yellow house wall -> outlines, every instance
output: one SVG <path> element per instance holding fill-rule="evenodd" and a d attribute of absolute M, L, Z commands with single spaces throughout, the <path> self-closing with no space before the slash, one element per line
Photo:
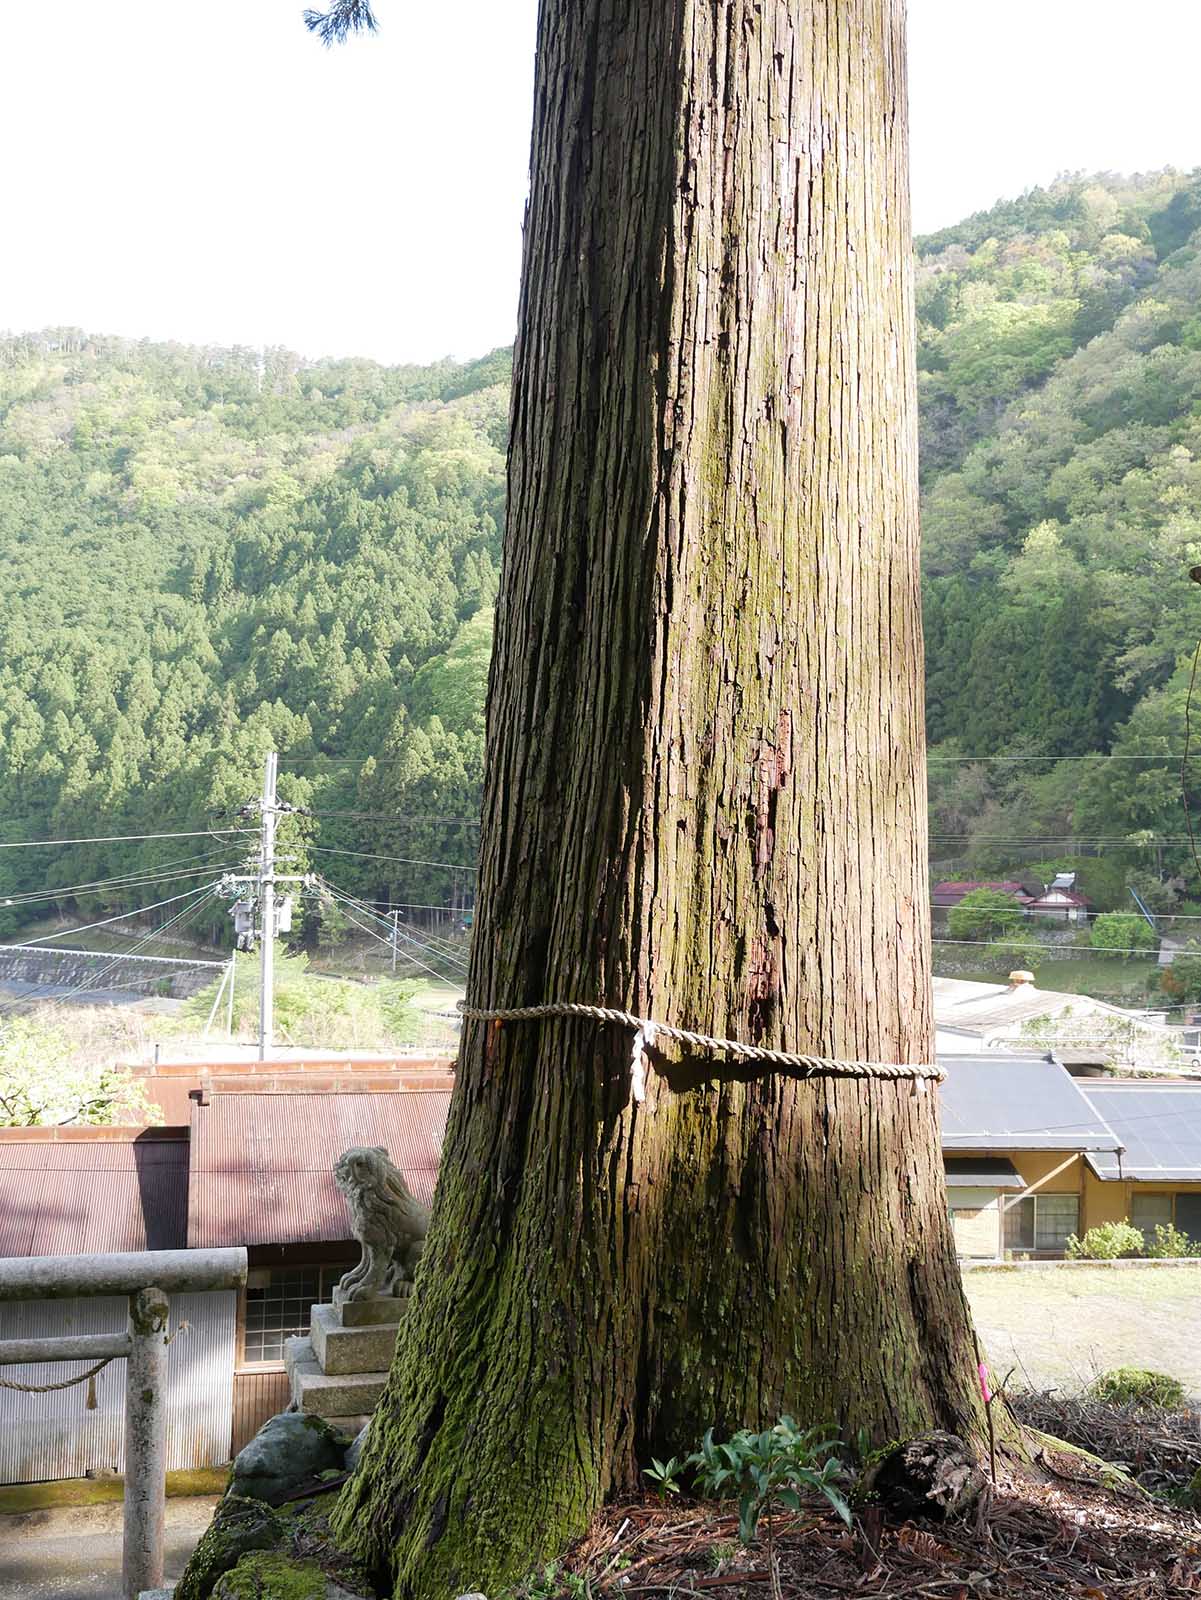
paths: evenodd
<path fill-rule="evenodd" d="M 1079 1154 L 1061 1151 L 1016 1152 L 1008 1151 L 994 1151 L 947 1151 L 947 1157 L 954 1160 L 1002 1156 L 1012 1163 L 1026 1187 L 1023 1192 L 1015 1189 L 1002 1191 L 1006 1200 L 1020 1198 L 1023 1193 L 1035 1192 L 1053 1194 L 1080 1193 L 1083 1169 L 1083 1161 Z"/>
<path fill-rule="evenodd" d="M 1131 1198 L 1134 1193 L 1201 1193 L 1201 1183 L 1167 1183 L 1144 1181 L 1102 1181 L 1086 1168 L 1084 1175 L 1084 1186 L 1082 1206 L 1082 1229 L 1086 1230 L 1105 1223 L 1124 1221 L 1130 1217 Z"/>
<path fill-rule="evenodd" d="M 1028 1192 L 1063 1194 L 1080 1193 L 1083 1167 L 1082 1159 L 1078 1154 L 1060 1151 L 1048 1152 L 1011 1152 L 1008 1157 L 1024 1182 Z M 1019 1198 L 1019 1190 L 1006 1191 L 1006 1198 Z"/>
<path fill-rule="evenodd" d="M 1026 1188 L 1001 1191 L 998 1204 L 970 1218 L 964 1213 L 955 1218 L 956 1251 L 961 1255 L 980 1258 L 1001 1253 L 1004 1230 L 1002 1216 L 1005 1205 L 1031 1194 L 1080 1194 L 1084 1164 L 1078 1154 L 1070 1152 L 1039 1151 L 1035 1152 L 1005 1152 Z M 959 1206 L 955 1205 L 956 1190 L 948 1189 L 949 1203 L 955 1211 L 964 1207 L 966 1196 L 976 1191 L 959 1190 Z M 987 1155 L 996 1156 L 999 1152 L 956 1152 L 947 1152 L 955 1158 Z"/>

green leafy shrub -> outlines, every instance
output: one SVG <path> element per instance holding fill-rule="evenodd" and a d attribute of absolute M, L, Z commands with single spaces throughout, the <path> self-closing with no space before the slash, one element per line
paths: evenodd
<path fill-rule="evenodd" d="M 773 1427 L 760 1433 L 740 1429 L 727 1443 L 715 1444 L 712 1429 L 707 1432 L 699 1450 L 687 1458 L 686 1465 L 695 1469 L 697 1488 L 704 1494 L 738 1496 L 740 1516 L 739 1534 L 745 1544 L 754 1538 L 761 1515 L 765 1517 L 771 1545 L 771 1515 L 776 1506 L 798 1511 L 802 1492 L 820 1493 L 849 1527 L 852 1513 L 838 1483 L 843 1470 L 839 1456 L 840 1440 L 822 1438 L 823 1429 L 800 1430 L 792 1418 L 784 1416 Z"/>
<path fill-rule="evenodd" d="M 1089 945 L 1099 954 L 1122 960 L 1129 959 L 1131 952 L 1149 952 L 1158 949 L 1159 940 L 1157 935 L 1138 913 L 1111 912 L 1098 915 L 1092 925 Z"/>
<path fill-rule="evenodd" d="M 1125 1404 L 1172 1409 L 1182 1406 L 1184 1401 L 1184 1389 L 1182 1384 L 1171 1376 L 1146 1369 L 1123 1367 L 1101 1374 L 1088 1388 L 1087 1393 L 1093 1398 L 1115 1404 Z"/>
<path fill-rule="evenodd" d="M 1186 1258 L 1201 1255 L 1201 1247 L 1186 1234 L 1171 1225 L 1160 1224 L 1155 1227 L 1153 1240 L 1147 1241 L 1144 1234 L 1145 1253 L 1149 1258 L 1158 1259 Z"/>
<path fill-rule="evenodd" d="M 1142 1233 L 1126 1221 L 1101 1224 L 1090 1229 L 1080 1238 L 1073 1234 L 1067 1238 L 1064 1255 L 1073 1260 L 1108 1260 L 1141 1255 L 1145 1246 Z"/>

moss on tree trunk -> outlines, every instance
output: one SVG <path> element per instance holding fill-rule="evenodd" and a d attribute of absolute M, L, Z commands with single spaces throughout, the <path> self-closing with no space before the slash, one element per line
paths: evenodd
<path fill-rule="evenodd" d="M 708 1032 L 845 1057 L 921 1061 L 932 1052 L 928 955 L 913 352 L 902 0 L 543 0 L 519 341 L 515 361 L 506 542 L 490 693 L 480 895 L 469 995 L 476 1007 L 593 1000 Z M 640 1461 L 694 1445 L 704 1428 L 766 1423 L 782 1411 L 886 1440 L 936 1426 L 974 1434 L 980 1426 L 972 1341 L 944 1206 L 935 1096 L 909 1083 L 816 1080 L 661 1052 L 641 1105 L 631 1100 L 629 1031 L 582 1022 L 466 1026 L 428 1248 L 370 1445 L 337 1513 L 342 1538 L 393 1574 L 397 1594 L 423 1600 L 510 1581 L 579 1532 L 607 1494 L 636 1483 Z"/>

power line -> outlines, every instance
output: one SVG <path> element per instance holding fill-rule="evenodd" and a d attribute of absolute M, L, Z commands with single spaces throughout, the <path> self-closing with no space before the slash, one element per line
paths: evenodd
<path fill-rule="evenodd" d="M 930 841 L 942 843 L 1005 844 L 1027 848 L 1049 846 L 1058 847 L 1060 853 L 1067 853 L 1071 849 L 1151 849 L 1187 845 L 1188 841 L 1186 836 L 1155 836 L 1149 839 L 1133 839 L 1128 836 L 1071 834 L 1058 836 L 1002 835 L 929 832 Z"/>
<path fill-rule="evenodd" d="M 1114 761 L 1176 762 L 1182 758 L 1174 753 L 1150 755 L 1098 752 L 1084 755 L 1017 755 L 1013 756 L 993 755 L 927 754 L 927 762 L 986 763 L 1061 762 Z"/>
<path fill-rule="evenodd" d="M 88 890 L 63 891 L 30 895 L 20 898 L 6 898 L 0 901 L 0 909 L 22 910 L 48 901 L 57 901 L 67 898 L 80 898 L 102 894 L 107 896 L 159 884 L 174 882 L 215 871 L 233 870 L 239 863 L 221 863 L 209 862 L 202 866 L 162 874 L 135 878 L 115 884 Z"/>
<path fill-rule="evenodd" d="M 1078 958 L 1087 954 L 1106 954 L 1139 955 L 1152 959 L 1157 952 L 1149 949 L 1132 949 L 1091 945 L 1087 947 L 1077 948 L 1069 946 L 1062 947 L 1070 957 Z M 1010 944 L 1013 939 L 999 936 L 992 940 L 965 940 L 936 937 L 932 939 L 932 944 L 945 945 L 963 945 L 979 947 L 991 947 Z M 1055 959 L 1057 952 L 1054 946 L 1040 946 L 1040 960 L 1045 952 L 1047 959 Z"/>
<path fill-rule="evenodd" d="M 326 846 L 308 845 L 305 849 L 317 853 L 330 853 L 367 859 L 391 862 L 408 865 L 417 865 L 471 873 L 475 873 L 478 869 L 475 865 L 467 866 L 461 864 L 436 861 L 417 858 L 406 858 Z"/>
<path fill-rule="evenodd" d="M 175 838 L 190 838 L 213 837 L 218 834 L 245 834 L 252 831 L 245 828 L 227 828 L 207 828 L 199 831 L 187 831 L 124 835 L 100 836 L 81 838 L 63 838 L 47 840 L 32 840 L 9 842 L 0 842 L 0 849 L 35 848 L 114 842 L 131 842 Z"/>
<path fill-rule="evenodd" d="M 471 826 L 481 826 L 479 818 L 443 817 L 389 813 L 328 810 L 305 808 L 304 815 L 320 818 L 339 818 L 365 820 L 389 823 Z"/>
<path fill-rule="evenodd" d="M 394 947 L 391 937 L 385 938 L 351 916 L 349 908 L 363 910 L 366 916 L 375 917 L 372 913 L 359 906 L 351 897 L 337 891 L 323 879 L 322 883 L 354 925 L 392 951 Z M 434 958 L 441 959 L 454 967 L 459 975 L 465 975 L 466 967 L 443 952 L 412 937 L 406 936 L 406 942 L 425 950 Z M 412 962 L 440 981 L 446 981 L 446 974 L 438 972 L 407 950 L 402 953 Z M 390 923 L 381 923 L 389 929 L 390 936 L 394 925 Z"/>
<path fill-rule="evenodd" d="M 124 913 L 75 928 L 38 936 L 22 942 L 31 948 L 49 940 L 75 936 L 83 932 L 132 919 L 188 898 L 197 891 L 191 890 L 134 911 Z"/>
<path fill-rule="evenodd" d="M 215 895 L 217 885 L 216 881 L 187 893 L 194 901 L 157 928 L 149 932 L 128 951 L 116 953 L 97 973 L 88 975 L 80 984 L 63 996 L 50 997 L 48 1003 L 52 1006 L 62 1006 L 86 989 L 98 987 L 101 979 L 124 960 L 135 960 L 142 951 L 157 938 L 196 914 L 210 896 Z M 46 993 L 51 986 L 43 986 L 43 996 L 24 996 L 20 1000 L 0 1009 L 6 1014 L 23 1006 L 35 1003 L 40 998 L 46 998 Z"/>
<path fill-rule="evenodd" d="M 334 895 L 335 900 L 342 903 L 343 913 L 352 924 L 390 950 L 392 946 L 390 940 L 386 940 L 355 918 L 347 908 L 348 903 L 342 896 Z M 406 951 L 406 958 L 426 972 L 441 982 L 446 982 L 445 974 L 439 972 L 421 961 L 415 956 Z"/>
<path fill-rule="evenodd" d="M 379 917 L 363 902 L 343 891 L 339 891 L 345 901 L 353 903 L 368 916 L 393 933 L 443 959 L 465 974 L 468 966 L 456 952 L 447 951 L 440 943 L 431 939 L 423 940 L 408 932 L 401 933 L 398 921 Z M 333 886 L 327 885 L 332 892 Z"/>
<path fill-rule="evenodd" d="M 5 898 L 4 903 L 16 905 L 27 901 L 60 898 L 86 892 L 98 892 L 105 889 L 129 886 L 132 880 L 163 881 L 175 875 L 169 869 L 195 862 L 209 862 L 215 855 L 227 853 L 231 847 L 228 841 L 220 841 L 217 848 L 194 853 L 105 878 L 61 886 L 44 891 L 28 892 L 19 891 Z"/>

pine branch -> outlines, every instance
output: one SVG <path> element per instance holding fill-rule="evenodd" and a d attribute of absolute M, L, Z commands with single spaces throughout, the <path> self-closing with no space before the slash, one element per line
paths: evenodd
<path fill-rule="evenodd" d="M 315 32 L 326 47 L 338 43 L 343 43 L 352 32 L 376 32 L 378 24 L 372 10 L 370 0 L 335 0 L 328 11 L 324 13 L 309 9 L 303 13 L 304 24 L 311 32 Z"/>

